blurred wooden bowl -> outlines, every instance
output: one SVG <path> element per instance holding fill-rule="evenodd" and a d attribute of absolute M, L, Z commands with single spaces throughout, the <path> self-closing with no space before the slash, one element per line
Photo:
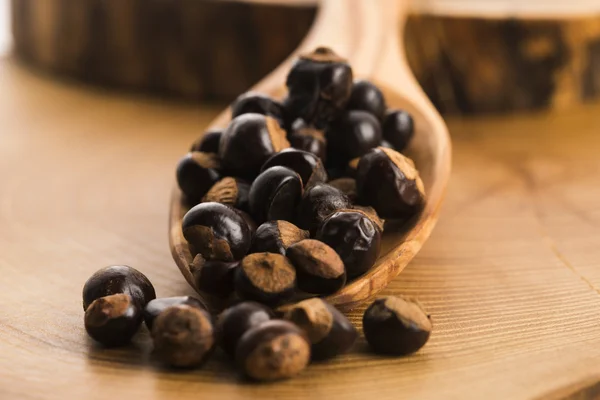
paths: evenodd
<path fill-rule="evenodd" d="M 315 14 L 315 0 L 270 1 L 266 0 L 12 0 L 12 15 L 15 52 L 22 60 L 47 70 L 101 85 L 153 92 L 194 100 L 215 99 L 232 99 L 248 88 L 282 62 L 299 44 L 312 24 Z"/>
<path fill-rule="evenodd" d="M 409 20 L 406 33 L 407 54 L 410 65 L 421 85 L 441 113 L 475 114 L 564 108 L 598 97 L 600 93 L 600 5 L 597 1 L 497 0 L 431 0 L 414 2 L 420 15 Z"/>
<path fill-rule="evenodd" d="M 169 95 L 194 100 L 216 99 L 229 101 L 274 69 L 295 49 L 312 24 L 319 0 L 11 0 L 16 54 L 26 62 L 60 74 L 99 84 Z M 598 97 L 600 90 L 600 5 L 586 1 L 565 2 L 497 0 L 429 0 L 413 2 L 413 16 L 409 18 L 405 34 L 407 59 L 419 82 L 440 112 L 470 114 L 562 108 Z"/>

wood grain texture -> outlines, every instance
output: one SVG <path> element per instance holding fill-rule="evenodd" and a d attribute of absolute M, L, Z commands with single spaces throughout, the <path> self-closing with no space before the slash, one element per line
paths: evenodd
<path fill-rule="evenodd" d="M 304 1 L 214 0 L 123 0 L 119 1 L 85 0 L 12 0 L 12 16 L 15 53 L 26 62 L 52 72 L 105 86 L 170 95 L 190 100 L 207 99 L 233 99 L 273 69 L 295 49 L 310 26 L 315 15 L 314 0 L 311 7 Z"/>
<path fill-rule="evenodd" d="M 149 336 L 144 329 L 131 346 L 107 351 L 96 346 L 85 335 L 81 302 L 82 283 L 97 269 L 108 264 L 127 263 L 145 272 L 155 285 L 159 297 L 193 293 L 172 261 L 167 243 L 167 212 L 174 167 L 181 153 L 218 111 L 211 107 L 177 106 L 136 98 L 124 98 L 50 82 L 19 68 L 10 60 L 0 61 L 0 178 L 0 399 L 104 399 L 108 398 L 179 399 L 305 398 L 384 399 L 412 398 L 425 399 L 581 399 L 597 397 L 600 379 L 600 270 L 598 263 L 600 256 L 600 166 L 598 162 L 600 105 L 582 107 L 565 114 L 540 114 L 536 116 L 447 121 L 454 139 L 454 167 L 450 187 L 438 227 L 417 257 L 388 287 L 385 293 L 418 296 L 433 316 L 434 331 L 430 342 L 418 354 L 400 359 L 370 356 L 362 339 L 352 353 L 331 362 L 313 365 L 298 379 L 271 385 L 242 384 L 219 352 L 204 369 L 180 373 L 161 370 L 152 360 Z M 360 326 L 360 309 L 349 315 Z"/>
<path fill-rule="evenodd" d="M 312 24 L 319 0 L 201 0 L 148 1 L 48 0 L 12 0 L 15 50 L 24 61 L 51 71 L 101 85 L 166 94 L 188 99 L 232 99 L 269 72 L 295 48 Z M 407 27 L 407 55 L 420 83 L 441 112 L 466 114 L 565 107 L 598 97 L 600 91 L 600 78 L 597 72 L 600 61 L 600 18 L 597 5 L 583 2 L 542 2 L 438 0 L 414 3 L 412 16 Z"/>
<path fill-rule="evenodd" d="M 589 16 L 593 14 L 600 14 L 600 4 L 593 0 L 581 0 L 574 2 L 570 2 L 550 0 L 533 0 L 525 2 L 517 0 L 489 0 L 485 1 L 475 0 L 428 0 L 415 2 L 412 7 L 416 12 L 431 15 L 438 15 L 468 17 L 477 17 L 503 19 L 514 18 L 522 19 L 533 18 L 559 19 L 566 17 L 576 17 Z"/>
<path fill-rule="evenodd" d="M 408 2 L 393 0 L 323 0 L 315 24 L 298 50 L 273 72 L 254 87 L 253 91 L 268 94 L 277 98 L 285 90 L 284 81 L 292 63 L 298 55 L 312 52 L 317 46 L 329 46 L 346 59 L 353 68 L 354 79 L 368 79 L 382 88 L 388 107 L 407 110 L 413 116 L 415 123 L 415 133 L 405 154 L 414 160 L 425 186 L 426 202 L 422 212 L 400 230 L 388 229 L 384 232 L 380 257 L 368 272 L 347 284 L 344 288 L 326 298 L 328 302 L 343 310 L 352 310 L 373 297 L 387 286 L 415 256 L 429 236 L 437 221 L 444 193 L 448 183 L 451 165 L 451 147 L 446 126 L 417 83 L 406 63 L 401 38 L 394 34 L 402 30 L 408 13 Z M 177 264 L 187 281 L 195 288 L 195 283 L 191 271 L 192 255 L 181 228 L 181 220 L 189 208 L 182 199 L 179 190 L 175 189 L 171 205 L 169 234 L 172 253 Z M 210 125 L 214 127 L 225 127 L 230 121 L 230 110 L 225 110 Z M 352 26 L 354 34 L 348 35 L 347 26 Z"/>
<path fill-rule="evenodd" d="M 489 19 L 477 17 L 415 16 L 408 22 L 406 39 L 409 62 L 421 84 L 440 112 L 470 114 L 563 108 L 599 97 L 600 86 L 600 15 L 592 14 L 585 17 L 554 19 Z"/>
<path fill-rule="evenodd" d="M 26 62 L 63 75 L 102 85 L 170 95 L 186 99 L 232 99 L 268 73 L 292 52 L 312 25 L 319 0 L 171 0 L 127 0 L 117 1 L 81 0 L 12 0 L 15 52 Z M 407 26 L 407 57 L 421 85 L 442 113 L 472 114 L 568 107 L 598 97 L 600 92 L 600 14 L 597 4 L 583 2 L 435 0 L 413 2 L 413 13 Z"/>

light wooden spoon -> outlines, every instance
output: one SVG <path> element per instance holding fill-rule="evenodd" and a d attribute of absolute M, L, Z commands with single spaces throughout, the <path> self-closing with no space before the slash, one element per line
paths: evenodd
<path fill-rule="evenodd" d="M 296 52 L 273 72 L 251 89 L 280 99 L 285 93 L 285 78 L 297 54 L 307 53 L 319 46 L 327 46 L 348 59 L 356 77 L 371 80 L 383 90 L 389 107 L 406 109 L 414 116 L 416 131 L 407 153 L 415 162 L 426 188 L 427 198 L 425 209 L 409 230 L 399 233 L 385 232 L 381 255 L 376 264 L 368 273 L 347 284 L 342 290 L 325 299 L 342 310 L 348 310 L 373 297 L 398 275 L 420 249 L 430 234 L 435 224 L 449 178 L 451 165 L 451 146 L 446 126 L 421 89 L 409 69 L 404 54 L 402 36 L 408 5 L 406 0 L 322 0 L 321 7 L 313 28 Z M 170 228 L 170 244 L 173 257 L 188 282 L 194 287 L 194 280 L 189 268 L 192 259 L 187 243 L 182 235 L 181 220 L 187 209 L 181 200 L 181 192 L 176 188 L 171 199 Z M 230 111 L 226 110 L 213 121 L 212 127 L 225 127 L 230 119 Z"/>

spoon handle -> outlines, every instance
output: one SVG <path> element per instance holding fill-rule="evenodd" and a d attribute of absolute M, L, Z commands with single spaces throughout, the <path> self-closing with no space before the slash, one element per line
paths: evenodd
<path fill-rule="evenodd" d="M 255 89 L 281 94 L 283 90 L 282 84 L 293 62 L 299 54 L 310 52 L 319 46 L 327 46 L 348 59 L 358 78 L 374 78 L 412 100 L 417 100 L 420 106 L 433 109 L 409 68 L 404 53 L 403 36 L 404 26 L 410 7 L 410 0 L 321 0 L 319 11 L 312 28 L 300 46 L 275 70 L 256 85 Z"/>
<path fill-rule="evenodd" d="M 285 79 L 291 65 L 300 53 L 308 52 L 319 46 L 329 46 L 349 60 L 355 72 L 355 77 L 371 80 L 382 89 L 390 107 L 406 109 L 412 114 L 415 122 L 415 134 L 408 149 L 421 170 L 428 192 L 427 205 L 412 229 L 399 235 L 392 232 L 384 239 L 391 247 L 378 261 L 374 268 L 365 275 L 351 282 L 335 294 L 327 297 L 327 301 L 342 309 L 349 310 L 373 296 L 385 287 L 407 264 L 415 255 L 429 235 L 435 224 L 450 172 L 450 146 L 447 130 L 441 118 L 422 91 L 410 70 L 403 52 L 402 34 L 408 10 L 408 0 L 322 0 L 321 8 L 314 26 L 298 50 L 253 89 L 277 98 L 285 96 Z M 186 210 L 182 205 L 181 192 L 176 188 L 171 202 L 170 245 L 174 259 L 189 283 L 194 287 L 194 280 L 190 269 L 191 255 L 181 230 L 181 221 Z M 212 127 L 225 127 L 231 119 L 230 110 L 226 109 L 213 122 Z"/>

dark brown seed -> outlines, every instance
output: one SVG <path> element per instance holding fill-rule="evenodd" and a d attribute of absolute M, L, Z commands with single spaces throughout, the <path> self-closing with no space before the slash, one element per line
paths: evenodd
<path fill-rule="evenodd" d="M 257 229 L 252 241 L 250 253 L 260 253 L 265 252 L 285 255 L 288 247 L 293 244 L 309 237 L 309 232 L 301 229 L 289 222 L 281 220 L 276 221 L 269 221 L 264 223 Z"/>
<path fill-rule="evenodd" d="M 309 152 L 290 148 L 274 155 L 266 161 L 262 168 L 262 171 L 275 166 L 281 166 L 286 167 L 296 172 L 301 177 L 304 187 L 308 187 L 318 183 L 327 181 L 327 174 L 321 161 L 317 156 Z"/>
<path fill-rule="evenodd" d="M 220 203 L 212 202 L 198 204 L 186 213 L 182 222 L 183 235 L 199 254 L 208 260 L 232 261 L 241 259 L 247 252 L 251 243 L 251 232 L 247 224 L 240 214 L 230 207 Z"/>
<path fill-rule="evenodd" d="M 271 97 L 260 93 L 252 92 L 248 92 L 241 95 L 235 100 L 231 106 L 232 114 L 232 119 L 244 114 L 255 113 L 272 117 L 275 119 L 283 126 L 285 119 L 285 111 L 282 105 Z"/>
<path fill-rule="evenodd" d="M 220 345 L 227 354 L 233 358 L 235 355 L 235 351 L 239 340 L 247 331 L 268 321 L 274 317 L 272 310 L 266 306 L 252 301 L 245 301 L 237 304 L 223 311 L 218 318 L 216 329 L 220 338 Z"/>
<path fill-rule="evenodd" d="M 236 363 L 241 371 L 250 378 L 261 381 L 271 381 L 290 378 L 298 374 L 305 369 L 310 360 L 310 345 L 304 333 L 296 326 L 289 322 L 280 320 L 271 320 L 251 329 L 242 336 L 238 343 L 236 351 Z"/>
<path fill-rule="evenodd" d="M 363 80 L 357 80 L 353 85 L 350 99 L 346 108 L 349 110 L 360 110 L 368 112 L 374 116 L 379 120 L 383 120 L 386 109 L 386 103 L 383 94 L 379 88 L 370 82 Z"/>
<path fill-rule="evenodd" d="M 178 163 L 176 174 L 178 185 L 190 205 L 197 204 L 206 193 L 220 178 L 220 162 L 218 156 L 212 153 L 193 152 L 188 154 Z"/>
<path fill-rule="evenodd" d="M 307 127 L 303 126 L 293 130 L 289 136 L 289 139 L 291 146 L 297 149 L 309 152 L 316 155 L 318 157 L 325 163 L 327 154 L 327 143 L 323 131 L 315 128 Z"/>
<path fill-rule="evenodd" d="M 189 296 L 179 296 L 177 297 L 173 297 L 154 299 L 147 304 L 144 310 L 144 320 L 148 329 L 152 330 L 153 323 L 157 316 L 165 310 L 176 305 L 186 305 L 206 310 L 208 309 L 205 303 L 199 299 Z"/>
<path fill-rule="evenodd" d="M 408 112 L 401 110 L 390 110 L 386 115 L 382 127 L 383 137 L 392 144 L 395 149 L 400 152 L 404 150 L 414 135 L 414 124 L 412 116 Z"/>
<path fill-rule="evenodd" d="M 340 159 L 345 162 L 365 154 L 371 149 L 380 145 L 382 138 L 381 127 L 379 121 L 370 113 L 363 111 L 347 111 L 334 121 L 329 127 L 326 133 L 327 140 L 330 150 L 333 150 Z"/>
<path fill-rule="evenodd" d="M 84 319 L 85 328 L 90 337 L 106 346 L 119 346 L 127 344 L 139 329 L 142 322 L 142 311 L 138 304 L 127 294 L 114 294 L 94 300 L 87 308 Z"/>
<path fill-rule="evenodd" d="M 352 70 L 349 64 L 330 49 L 321 47 L 311 53 L 301 56 L 293 65 L 287 77 L 286 84 L 288 91 L 288 96 L 284 103 L 285 108 L 291 116 L 305 120 L 308 124 L 318 127 L 322 127 L 337 116 L 344 108 L 348 102 L 351 93 L 353 77 Z"/>
<path fill-rule="evenodd" d="M 235 282 L 235 290 L 242 299 L 252 300 L 271 305 L 281 304 L 292 296 L 294 292 L 296 280 L 296 272 L 293 266 L 286 257 L 279 254 L 267 253 L 255 253 L 247 256 L 241 261 L 240 268 L 236 271 Z"/>
<path fill-rule="evenodd" d="M 392 219 L 407 219 L 418 213 L 425 204 L 425 193 L 424 186 L 412 160 L 393 150 L 380 147 L 372 150 L 361 158 L 357 171 L 357 190 L 360 204 L 372 206 L 381 217 Z"/>
<path fill-rule="evenodd" d="M 306 190 L 298 208 L 297 219 L 297 224 L 300 228 L 309 230 L 313 234 L 316 230 L 329 215 L 337 210 L 349 207 L 350 203 L 348 197 L 339 190 L 328 184 L 316 184 Z"/>
<path fill-rule="evenodd" d="M 123 265 L 121 266 L 110 266 L 100 269 L 89 278 L 86 282 L 83 289 L 83 307 L 84 312 L 92 302 L 99 298 L 115 294 L 128 294 L 139 307 L 141 310 L 151 300 L 156 299 L 156 294 L 153 286 L 147 277 L 136 269 Z"/>
<path fill-rule="evenodd" d="M 344 264 L 336 252 L 326 244 L 318 240 L 306 239 L 292 245 L 288 249 L 286 255 L 296 269 L 297 281 L 297 287 L 301 290 L 308 293 L 323 295 L 334 293 L 343 287 L 346 281 L 346 274 Z"/>
<path fill-rule="evenodd" d="M 289 306 L 285 306 L 277 311 L 282 314 L 283 318 L 295 324 L 305 332 L 311 343 L 312 360 L 321 360 L 328 359 L 347 352 L 353 345 L 358 337 L 358 333 L 356 329 L 348 319 L 342 313 L 322 299 L 318 298 L 312 298 Z"/>
<path fill-rule="evenodd" d="M 348 170 L 347 165 L 341 164 L 339 159 L 335 159 L 335 157 L 332 157 L 327 159 L 332 161 L 331 162 L 328 167 L 327 172 L 330 181 L 339 179 L 341 178 L 350 177 L 352 176 L 348 176 Z"/>
<path fill-rule="evenodd" d="M 165 310 L 155 319 L 152 330 L 152 334 L 154 345 L 154 352 L 160 361 L 170 366 L 184 368 L 196 367 L 202 364 L 210 353 L 215 343 L 214 331 L 210 316 L 205 310 L 187 305 L 175 305 Z"/>
<path fill-rule="evenodd" d="M 222 133 L 222 129 L 213 129 L 208 131 L 201 137 L 194 142 L 190 148 L 190 152 L 198 152 L 211 153 L 218 154 L 220 137 Z"/>
<path fill-rule="evenodd" d="M 349 198 L 350 202 L 354 203 L 357 199 L 356 186 L 356 180 L 353 178 L 346 177 L 344 178 L 339 178 L 328 182 L 328 184 L 339 190 L 343 193 Z"/>
<path fill-rule="evenodd" d="M 250 215 L 248 212 L 242 210 L 236 209 L 235 211 L 242 217 L 247 224 L 253 236 L 256 231 L 258 226 L 254 220 Z"/>
<path fill-rule="evenodd" d="M 234 290 L 234 280 L 235 272 L 239 265 L 239 261 L 230 262 L 217 260 L 205 260 L 201 254 L 197 254 L 190 266 L 190 267 L 197 289 L 205 293 L 220 297 L 228 297 Z"/>
<path fill-rule="evenodd" d="M 331 214 L 323 223 L 316 234 L 316 238 L 332 247 L 340 257 L 345 265 L 348 278 L 354 278 L 368 271 L 375 263 L 379 255 L 381 244 L 381 231 L 374 221 L 372 221 L 369 215 L 359 210 L 345 209 Z"/>
<path fill-rule="evenodd" d="M 377 227 L 383 234 L 384 228 L 385 220 L 379 217 L 376 211 L 373 207 L 367 206 L 353 205 L 350 209 L 364 213 Z"/>
<path fill-rule="evenodd" d="M 237 177 L 253 180 L 258 174 L 265 161 L 272 155 L 291 146 L 286 138 L 286 133 L 275 119 L 259 114 L 252 113 L 241 115 L 233 119 L 221 136 L 219 152 L 225 172 Z"/>
<path fill-rule="evenodd" d="M 396 355 L 404 355 L 413 353 L 423 347 L 429 338 L 432 328 L 431 320 L 420 304 L 416 300 L 402 297 L 388 296 L 377 300 L 367 308 L 363 317 L 363 330 L 368 343 L 375 352 L 383 354 Z"/>
<path fill-rule="evenodd" d="M 226 177 L 214 184 L 202 199 L 202 202 L 218 202 L 242 210 L 249 210 L 249 198 L 250 184 L 238 178 Z"/>
<path fill-rule="evenodd" d="M 257 222 L 262 223 L 269 220 L 292 220 L 295 214 L 296 208 L 302 197 L 303 188 L 300 176 L 295 172 L 288 168 L 280 166 L 274 166 L 266 170 L 259 175 L 253 183 L 250 189 L 249 201 L 251 214 Z"/>
<path fill-rule="evenodd" d="M 346 167 L 345 174 L 348 177 L 350 177 L 355 178 L 356 176 L 357 168 L 360 161 L 360 157 L 356 157 L 348 162 Z"/>

